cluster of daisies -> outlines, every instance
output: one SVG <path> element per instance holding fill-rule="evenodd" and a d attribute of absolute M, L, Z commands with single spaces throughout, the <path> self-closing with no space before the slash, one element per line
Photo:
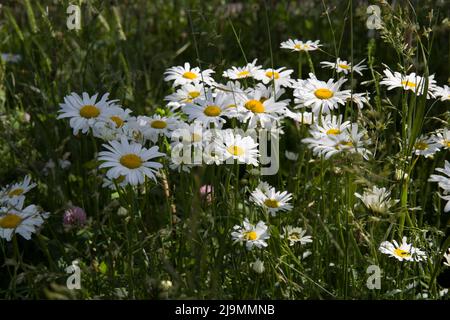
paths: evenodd
<path fill-rule="evenodd" d="M 25 206 L 26 194 L 28 192 L 36 186 L 36 184 L 31 182 L 30 176 L 26 176 L 21 182 L 10 184 L 0 190 L 0 237 L 10 241 L 15 234 L 19 234 L 25 239 L 30 240 L 32 234 L 36 232 L 41 226 L 50 213 L 42 211 L 42 209 L 35 205 L 31 205 Z"/>
<path fill-rule="evenodd" d="M 165 163 L 172 170 L 189 172 L 194 166 L 236 163 L 257 167 L 261 164 L 259 132 L 270 131 L 270 136 L 277 137 L 282 134 L 285 121 L 292 121 L 309 126 L 309 136 L 301 141 L 312 150 L 313 155 L 326 159 L 337 155 L 356 154 L 367 160 L 371 155 L 371 140 L 362 123 L 348 121 L 341 113 L 347 107 L 356 106 L 359 111 L 371 103 L 368 92 L 353 92 L 349 78 L 356 74 L 361 75 L 367 68 L 362 60 L 355 65 L 338 57 L 333 61 L 322 61 L 320 66 L 333 70 L 333 78 L 320 81 L 313 72 L 304 79 L 293 78 L 294 71 L 285 67 L 265 68 L 254 60 L 242 66 L 235 66 L 223 71 L 221 82 L 214 78 L 215 70 L 193 67 L 188 63 L 167 69 L 163 79 L 171 84 L 173 92 L 164 98 L 167 104 L 164 112 L 148 116 L 133 116 L 131 110 L 121 106 L 118 100 L 110 100 L 108 94 L 102 96 L 74 93 L 64 98 L 58 118 L 69 118 L 74 135 L 90 133 L 105 141 L 103 149 L 99 154 L 100 168 L 106 169 L 103 186 L 111 188 L 142 184 L 149 180 L 155 180 Z M 414 74 L 403 74 L 386 69 L 381 83 L 389 90 L 400 88 L 407 94 L 411 91 L 417 95 L 425 95 L 430 99 L 450 100 L 450 88 L 437 86 L 433 75 L 426 78 Z M 278 212 L 291 210 L 291 195 L 285 191 L 280 192 L 262 182 L 249 199 L 269 214 L 274 215 Z M 245 243 L 248 249 L 266 247 L 270 235 L 268 226 L 263 220 L 254 225 L 246 218 L 242 224 L 234 227 L 232 238 L 237 242 Z M 420 136 L 414 145 L 413 154 L 431 157 L 437 151 L 450 148 L 450 131 L 444 128 L 429 136 Z M 387 214 L 399 200 L 391 200 L 389 191 L 384 188 L 375 187 L 356 195 L 370 211 Z M 424 252 L 414 247 L 403 239 L 402 244 L 383 242 L 380 247 L 380 251 L 400 259 L 420 261 L 425 259 Z M 281 44 L 281 48 L 309 56 L 311 52 L 321 50 L 321 42 L 291 39 Z M 438 183 L 445 193 L 441 197 L 449 201 L 444 210 L 450 211 L 449 168 L 446 162 L 446 167 L 437 170 L 447 176 L 434 175 L 429 179 Z M 287 226 L 283 233 L 291 244 L 298 242 L 305 243 L 312 241 L 304 229 Z M 295 161 L 295 155 L 285 154 Z"/>
<path fill-rule="evenodd" d="M 289 202 L 292 198 L 292 195 L 286 191 L 280 192 L 265 182 L 260 182 L 256 189 L 251 194 L 249 199 L 267 215 L 276 216 L 278 213 L 291 211 L 293 207 Z M 265 222 L 260 220 L 256 225 L 249 222 L 248 218 L 245 218 L 242 225 L 235 225 L 231 234 L 232 237 L 235 242 L 244 243 L 248 250 L 252 250 L 253 247 L 260 248 L 268 247 L 267 241 L 270 237 L 269 227 Z M 306 244 L 312 242 L 312 237 L 306 235 L 306 230 L 299 227 L 294 227 L 289 225 L 283 228 L 283 232 L 280 236 L 288 241 L 291 247 L 297 243 L 302 244 Z"/>

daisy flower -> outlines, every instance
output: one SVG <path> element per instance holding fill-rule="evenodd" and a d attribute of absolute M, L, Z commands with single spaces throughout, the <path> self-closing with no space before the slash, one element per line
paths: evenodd
<path fill-rule="evenodd" d="M 258 186 L 251 194 L 250 199 L 254 203 L 268 211 L 274 217 L 278 211 L 288 211 L 292 210 L 293 206 L 288 202 L 292 199 L 292 195 L 286 191 L 281 192 L 267 184 L 263 184 Z"/>
<path fill-rule="evenodd" d="M 205 99 L 198 99 L 195 103 L 187 104 L 184 111 L 188 116 L 190 121 L 198 121 L 202 123 L 205 127 L 209 127 L 212 123 L 214 126 L 214 128 L 221 128 L 226 121 L 225 117 L 230 113 L 229 109 L 230 105 L 234 105 L 233 97 L 225 92 L 218 92 L 215 97 L 213 95 L 211 91 L 206 94 Z"/>
<path fill-rule="evenodd" d="M 31 240 L 31 235 L 36 232 L 39 227 L 43 224 L 45 219 L 49 216 L 49 212 L 41 212 L 39 208 L 34 205 L 30 205 L 24 208 L 24 198 L 20 198 L 13 206 L 0 207 L 0 237 L 10 241 L 12 238 L 13 234 L 19 234 L 27 240 Z"/>
<path fill-rule="evenodd" d="M 339 58 L 337 58 L 336 62 L 330 62 L 326 61 L 320 62 L 320 63 L 324 69 L 325 68 L 335 69 L 337 73 L 341 73 L 342 72 L 346 75 L 351 72 L 355 72 L 361 75 L 362 75 L 362 71 L 367 69 L 368 68 L 364 65 L 361 64 L 365 61 L 365 59 L 359 62 L 359 63 L 352 67 L 351 63 L 346 61 L 347 60 L 342 60 Z"/>
<path fill-rule="evenodd" d="M 361 200 L 368 209 L 375 213 L 383 214 L 387 213 L 392 206 L 399 202 L 399 200 L 391 200 L 390 195 L 390 191 L 387 191 L 386 188 L 379 188 L 375 186 L 371 189 L 366 189 L 363 194 L 355 193 L 355 196 Z"/>
<path fill-rule="evenodd" d="M 445 260 L 444 265 L 448 266 L 449 268 L 450 266 L 450 248 L 446 251 L 448 252 L 444 254 L 443 257 Z"/>
<path fill-rule="evenodd" d="M 392 243 L 388 241 L 382 242 L 379 248 L 380 252 L 395 258 L 401 261 L 422 261 L 427 259 L 426 253 L 421 250 L 412 246 L 412 244 L 407 244 L 407 238 L 403 237 L 400 246 L 394 239 Z"/>
<path fill-rule="evenodd" d="M 144 138 L 156 143 L 160 136 L 165 136 L 169 139 L 172 131 L 178 127 L 178 119 L 174 117 L 165 117 L 156 114 L 150 117 L 144 116 L 137 116 L 137 122 L 138 130 L 143 134 Z"/>
<path fill-rule="evenodd" d="M 450 87 L 446 85 L 442 86 L 444 87 L 435 86 L 434 91 L 434 95 L 437 97 L 435 98 L 440 98 L 441 101 L 445 101 L 450 100 Z"/>
<path fill-rule="evenodd" d="M 178 109 L 178 108 L 183 106 L 187 103 L 193 103 L 197 99 L 201 99 L 205 97 L 205 90 L 203 84 L 199 82 L 193 82 L 191 83 L 187 83 L 183 85 L 173 93 L 165 97 L 165 100 L 174 103 L 174 110 Z"/>
<path fill-rule="evenodd" d="M 247 123 L 249 128 L 255 128 L 259 125 L 263 128 L 271 128 L 274 121 L 278 122 L 285 112 L 287 103 L 283 101 L 275 101 L 273 96 L 269 98 L 264 97 L 264 91 L 259 88 L 255 88 L 255 90 L 250 91 L 247 93 L 239 96 L 239 105 L 244 107 L 239 108 L 241 114 L 240 118 L 242 122 Z"/>
<path fill-rule="evenodd" d="M 201 122 L 197 121 L 191 124 L 180 122 L 178 126 L 171 134 L 172 146 L 180 143 L 184 145 L 199 147 L 205 145 L 211 141 L 212 135 L 212 131 L 202 126 Z"/>
<path fill-rule="evenodd" d="M 124 176 L 127 183 L 133 185 L 142 184 L 146 176 L 156 181 L 155 173 L 162 167 L 161 163 L 149 161 L 149 160 L 154 158 L 163 156 L 166 154 L 158 152 L 159 146 L 154 146 L 148 149 L 137 143 L 131 143 L 123 136 L 120 141 L 111 141 L 107 144 L 103 144 L 103 147 L 109 151 L 101 151 L 99 154 L 99 160 L 104 162 L 98 168 L 109 168 L 106 174 L 109 179 L 117 179 L 121 176 Z"/>
<path fill-rule="evenodd" d="M 108 109 L 108 115 L 102 120 L 98 121 L 93 125 L 92 130 L 94 136 L 102 139 L 108 141 L 118 139 L 121 135 L 125 134 L 125 127 L 127 126 L 127 122 L 131 119 L 130 114 L 132 111 L 129 109 L 123 109 L 118 107 Z"/>
<path fill-rule="evenodd" d="M 362 155 L 364 159 L 368 160 L 368 156 L 372 153 L 365 147 L 371 143 L 371 139 L 362 139 L 365 135 L 364 131 L 358 131 L 358 125 L 354 123 L 343 132 L 338 134 L 329 134 L 323 135 L 323 133 L 319 131 L 317 126 L 310 129 L 310 133 L 312 137 L 303 139 L 302 142 L 308 144 L 308 147 L 312 149 L 314 155 L 323 156 L 327 159 L 336 154 L 343 152 L 358 153 Z"/>
<path fill-rule="evenodd" d="M 1 202 L 9 202 L 13 200 L 17 200 L 23 198 L 25 198 L 25 194 L 36 186 L 36 183 L 31 183 L 31 178 L 28 174 L 23 180 L 23 181 L 16 183 L 10 185 L 6 187 L 0 192 L 0 196 Z"/>
<path fill-rule="evenodd" d="M 120 175 L 118 178 L 112 179 L 105 177 L 103 178 L 103 182 L 102 187 L 104 188 L 108 188 L 114 190 L 116 189 L 116 185 L 120 187 L 124 187 L 128 184 L 126 180 L 124 175 Z"/>
<path fill-rule="evenodd" d="M 343 122 L 343 116 L 341 115 L 336 116 L 330 115 L 326 115 L 321 118 L 322 120 L 320 125 L 316 123 L 312 131 L 313 135 L 326 136 L 336 136 L 341 134 L 345 132 L 351 125 L 350 121 Z"/>
<path fill-rule="evenodd" d="M 85 91 L 80 97 L 77 93 L 72 93 L 64 98 L 64 103 L 60 104 L 59 116 L 56 119 L 70 118 L 70 125 L 73 129 L 74 136 L 81 130 L 82 133 L 87 133 L 88 131 L 97 121 L 106 119 L 109 111 L 115 110 L 115 107 L 109 108 L 118 100 L 108 101 L 109 93 L 104 94 L 98 102 L 97 100 L 98 94 L 94 94 L 91 98 Z"/>
<path fill-rule="evenodd" d="M 165 77 L 163 81 L 173 81 L 172 87 L 175 87 L 179 85 L 183 85 L 187 83 L 198 82 L 202 82 L 210 85 L 214 83 L 214 81 L 211 75 L 214 71 L 210 69 L 205 70 L 201 71 L 199 67 L 191 68 L 189 63 L 187 62 L 182 66 L 175 66 L 168 69 L 164 72 Z"/>
<path fill-rule="evenodd" d="M 252 137 L 248 136 L 242 136 L 239 134 L 234 134 L 232 129 L 227 129 L 222 132 L 216 142 L 218 146 L 218 150 L 223 154 L 223 160 L 232 159 L 233 164 L 235 159 L 239 163 L 252 164 L 250 165 L 258 166 L 258 162 L 259 152 L 257 148 L 259 144 L 255 142 Z"/>
<path fill-rule="evenodd" d="M 352 101 L 357 105 L 359 109 L 363 109 L 364 105 L 370 105 L 369 100 L 369 95 L 366 91 L 366 93 L 354 93 L 347 97 L 347 101 Z"/>
<path fill-rule="evenodd" d="M 323 45 L 319 44 L 320 40 L 313 41 L 309 40 L 305 42 L 295 39 L 288 39 L 287 41 L 283 42 L 280 44 L 280 48 L 284 49 L 288 49 L 294 51 L 300 52 L 301 51 L 313 51 L 319 49 L 320 45 L 321 47 Z"/>
<path fill-rule="evenodd" d="M 433 138 L 439 145 L 445 149 L 450 149 L 450 130 L 446 128 L 445 128 L 436 133 L 437 134 L 433 136 Z"/>
<path fill-rule="evenodd" d="M 443 168 L 437 168 L 436 171 L 442 173 L 442 175 L 438 174 L 435 174 L 431 175 L 428 181 L 433 182 L 438 182 L 438 186 L 443 189 L 444 193 L 444 195 L 443 196 L 439 195 L 442 199 L 447 200 L 447 204 L 445 205 L 444 212 L 449 212 L 450 210 L 450 162 L 446 160 L 445 159 L 445 164 Z"/>
<path fill-rule="evenodd" d="M 254 59 L 252 63 L 247 63 L 247 65 L 243 67 L 238 67 L 232 66 L 232 68 L 227 70 L 223 72 L 223 77 L 228 78 L 232 80 L 236 80 L 250 78 L 254 77 L 261 68 L 261 66 L 256 66 L 256 63 L 257 59 Z"/>
<path fill-rule="evenodd" d="M 292 119 L 297 122 L 301 123 L 302 124 L 311 125 L 314 121 L 314 114 L 309 112 L 293 112 L 286 108 L 285 111 L 285 116 Z"/>
<path fill-rule="evenodd" d="M 300 107 L 311 107 L 313 112 L 316 114 L 321 113 L 328 113 L 332 110 L 337 108 L 339 104 L 344 105 L 346 100 L 350 95 L 350 90 L 340 90 L 340 88 L 346 80 L 344 77 L 335 82 L 332 78 L 326 82 L 318 80 L 314 74 L 310 73 L 309 78 L 302 83 L 304 84 L 294 90 L 294 96 L 297 98 L 293 101 Z"/>
<path fill-rule="evenodd" d="M 424 91 L 425 85 L 425 78 L 424 78 L 413 73 L 406 75 L 402 75 L 401 73 L 397 72 L 392 73 L 389 69 L 385 69 L 384 71 L 385 77 L 379 83 L 387 86 L 389 90 L 396 88 L 402 88 L 405 90 L 410 90 L 418 95 L 422 95 Z M 428 76 L 428 87 L 427 98 L 433 97 L 433 93 L 435 86 L 436 81 L 434 79 L 434 75 Z"/>
<path fill-rule="evenodd" d="M 439 149 L 440 145 L 432 138 L 434 137 L 429 137 L 422 135 L 416 140 L 416 141 L 414 145 L 413 152 L 414 154 L 423 156 L 427 158 L 434 155 Z"/>
<path fill-rule="evenodd" d="M 243 94 L 245 94 L 249 96 L 253 96 L 258 92 L 261 101 L 263 102 L 273 97 L 275 98 L 273 100 L 284 104 L 287 105 L 290 103 L 290 99 L 288 98 L 281 100 L 280 100 L 282 95 L 286 92 L 286 90 L 280 87 L 274 87 L 270 85 L 267 86 L 262 83 L 257 83 L 255 87 L 251 87 L 247 88 Z"/>
<path fill-rule="evenodd" d="M 254 77 L 258 80 L 262 82 L 267 85 L 273 81 L 276 88 L 283 87 L 290 87 L 292 82 L 290 75 L 294 72 L 290 69 L 285 71 L 286 67 L 282 67 L 277 69 L 272 69 L 270 68 L 265 70 L 261 70 L 257 71 Z"/>
<path fill-rule="evenodd" d="M 293 227 L 289 225 L 285 227 L 283 227 L 284 238 L 290 241 L 289 245 L 292 246 L 296 244 L 298 242 L 302 245 L 313 242 L 312 237 L 310 236 L 306 236 L 306 231 L 299 227 Z"/>
<path fill-rule="evenodd" d="M 233 228 L 234 231 L 230 234 L 235 242 L 245 242 L 247 250 L 252 250 L 254 247 L 261 248 L 269 246 L 265 240 L 269 239 L 270 237 L 268 230 L 268 226 L 262 221 L 260 221 L 255 225 L 251 224 L 247 218 L 243 222 L 243 226 L 235 225 Z"/>

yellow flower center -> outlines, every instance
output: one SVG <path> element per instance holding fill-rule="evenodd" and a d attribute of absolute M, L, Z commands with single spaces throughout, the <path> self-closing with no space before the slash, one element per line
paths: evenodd
<path fill-rule="evenodd" d="M 19 216 L 15 214 L 8 214 L 1 218 L 0 219 L 0 226 L 1 228 L 10 229 L 14 229 L 22 222 L 22 218 Z"/>
<path fill-rule="evenodd" d="M 220 115 L 221 114 L 221 110 L 219 106 L 215 105 L 209 105 L 211 106 L 207 106 L 204 110 L 204 114 L 210 117 L 216 117 Z"/>
<path fill-rule="evenodd" d="M 349 66 L 345 64 L 338 64 L 338 65 L 341 69 L 345 69 L 346 70 L 350 69 L 350 66 Z"/>
<path fill-rule="evenodd" d="M 257 233 L 254 231 L 247 231 L 249 232 L 245 232 L 245 236 L 247 240 L 249 240 L 253 241 L 257 239 Z"/>
<path fill-rule="evenodd" d="M 192 80 L 197 78 L 197 74 L 196 74 L 192 72 L 188 71 L 186 72 L 181 76 L 184 78 Z"/>
<path fill-rule="evenodd" d="M 326 131 L 327 136 L 328 135 L 337 135 L 341 133 L 341 130 L 334 128 L 332 128 Z"/>
<path fill-rule="evenodd" d="M 336 146 L 335 144 L 335 149 L 339 150 L 340 148 L 340 146 L 351 147 L 353 147 L 354 146 L 352 141 L 350 140 L 344 140 L 340 141 Z"/>
<path fill-rule="evenodd" d="M 319 99 L 323 99 L 321 100 L 332 98 L 334 94 L 333 91 L 330 90 L 326 88 L 320 88 L 316 90 L 315 89 L 314 95 Z"/>
<path fill-rule="evenodd" d="M 397 256 L 401 257 L 402 258 L 409 258 L 411 255 L 406 251 L 399 248 L 398 248 L 394 250 L 394 254 Z"/>
<path fill-rule="evenodd" d="M 263 103 L 260 101 L 256 100 L 252 99 L 254 100 L 250 100 L 244 104 L 245 108 L 255 113 L 264 113 L 265 111 L 265 109 Z"/>
<path fill-rule="evenodd" d="M 127 155 L 123 155 L 120 159 L 120 163 L 124 166 L 130 169 L 135 169 L 141 167 L 142 163 L 142 159 L 138 156 L 135 154 L 125 154 Z"/>
<path fill-rule="evenodd" d="M 193 133 L 191 137 L 192 142 L 200 142 L 202 139 L 201 135 L 194 133 Z"/>
<path fill-rule="evenodd" d="M 416 86 L 417 85 L 413 82 L 406 80 L 402 81 L 401 80 L 401 84 L 404 86 L 411 88 L 415 88 Z"/>
<path fill-rule="evenodd" d="M 22 188 L 18 188 L 11 190 L 8 194 L 9 197 L 12 197 L 21 195 L 24 191 Z"/>
<path fill-rule="evenodd" d="M 119 128 L 123 126 L 124 122 L 119 116 L 111 116 L 110 119 L 115 123 L 117 128 Z"/>
<path fill-rule="evenodd" d="M 250 74 L 250 72 L 246 70 L 244 71 L 240 71 L 242 72 L 237 73 L 237 77 L 243 78 L 249 76 Z"/>
<path fill-rule="evenodd" d="M 193 99 L 194 99 L 200 96 L 200 92 L 198 91 L 192 91 L 188 93 L 188 96 Z"/>
<path fill-rule="evenodd" d="M 273 199 L 266 199 L 264 202 L 265 205 L 270 208 L 277 208 L 281 205 L 280 204 L 277 200 Z"/>
<path fill-rule="evenodd" d="M 428 145 L 427 143 L 423 141 L 420 141 L 415 144 L 415 148 L 419 150 L 424 150 L 428 149 Z"/>
<path fill-rule="evenodd" d="M 118 184 L 122 183 L 125 179 L 125 176 L 121 175 L 117 178 L 113 180 Z"/>
<path fill-rule="evenodd" d="M 450 140 L 444 140 L 443 143 L 446 147 L 450 148 Z"/>
<path fill-rule="evenodd" d="M 87 119 L 95 118 L 100 115 L 100 109 L 93 105 L 84 105 L 79 111 L 80 116 Z"/>
<path fill-rule="evenodd" d="M 167 123 L 165 121 L 161 120 L 155 120 L 151 122 L 151 127 L 155 129 L 163 129 L 167 127 Z"/>
<path fill-rule="evenodd" d="M 294 47 L 295 49 L 300 50 L 304 50 L 310 47 L 309 46 L 308 44 L 302 44 L 304 45 L 299 44 L 295 44 Z"/>
<path fill-rule="evenodd" d="M 270 71 L 269 71 L 265 73 L 266 77 L 273 79 L 279 79 L 280 76 L 278 72 Z"/>
<path fill-rule="evenodd" d="M 231 146 L 227 148 L 227 151 L 233 155 L 235 156 L 239 156 L 243 155 L 245 151 L 244 150 L 244 149 L 238 146 L 234 145 L 235 146 Z"/>
<path fill-rule="evenodd" d="M 293 232 L 289 234 L 288 238 L 291 240 L 300 240 L 300 234 L 297 232 Z"/>

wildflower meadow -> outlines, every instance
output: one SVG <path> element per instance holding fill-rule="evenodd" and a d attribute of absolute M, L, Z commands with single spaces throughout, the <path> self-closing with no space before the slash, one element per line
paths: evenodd
<path fill-rule="evenodd" d="M 135 0 L 129 1 L 5 0 L 0 7 L 0 299 L 249 299 L 262 300 L 347 299 L 448 299 L 450 283 L 450 89 L 450 2 L 438 0 L 405 1 L 259 0 L 233 1 Z"/>

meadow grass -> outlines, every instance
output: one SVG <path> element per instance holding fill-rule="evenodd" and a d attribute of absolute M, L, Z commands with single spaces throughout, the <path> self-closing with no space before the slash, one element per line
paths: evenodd
<path fill-rule="evenodd" d="M 437 184 L 427 180 L 448 158 L 448 147 L 427 158 L 414 153 L 419 136 L 449 127 L 448 101 L 441 101 L 400 89 L 387 91 L 380 83 L 386 65 L 402 74 L 414 72 L 427 78 L 433 73 L 438 85 L 448 84 L 450 58 L 448 4 L 438 1 L 400 1 L 395 7 L 375 1 L 382 9 L 383 30 L 368 30 L 365 1 L 190 1 L 181 0 L 79 1 L 82 11 L 81 30 L 68 30 L 66 9 L 72 1 L 25 1 L 5 1 L 0 10 L 0 51 L 22 55 L 18 63 L 2 61 L 0 65 L 0 185 L 5 186 L 30 174 L 38 186 L 26 196 L 51 214 L 41 229 L 29 241 L 14 235 L 11 242 L 0 238 L 0 297 L 11 299 L 115 298 L 120 299 L 394 299 L 447 298 L 446 284 L 438 281 L 448 268 L 441 262 L 450 243 L 448 228 L 449 218 Z M 114 190 L 101 187 L 106 169 L 99 169 L 98 153 L 105 143 L 89 134 L 73 134 L 68 121 L 57 119 L 60 102 L 72 92 L 108 93 L 136 115 L 170 115 L 163 98 L 175 90 L 163 78 L 167 68 L 188 62 L 203 69 L 214 68 L 217 79 L 228 67 L 245 65 L 255 59 L 266 68 L 286 67 L 294 70 L 293 79 L 306 79 L 311 71 L 321 80 L 341 77 L 336 72 L 321 68 L 319 61 L 333 61 L 338 56 L 355 64 L 364 58 L 368 68 L 362 76 L 348 75 L 351 93 L 369 91 L 370 103 L 361 110 L 349 101 L 337 110 L 345 119 L 363 125 L 372 143 L 368 148 L 372 154 L 367 160 L 357 153 L 346 153 L 329 158 L 315 155 L 302 139 L 310 136 L 309 126 L 292 120 L 285 121 L 279 150 L 280 168 L 277 174 L 268 176 L 253 174 L 246 165 L 205 165 L 192 168 L 189 172 L 170 170 L 169 159 L 161 160 L 163 166 L 155 182 L 150 179 L 138 187 L 118 187 Z M 263 180 L 280 190 L 292 193 L 292 210 L 272 216 L 250 201 L 250 194 Z M 231 234 L 234 225 L 241 225 L 245 217 L 255 223 L 261 219 L 270 226 L 269 247 L 251 250 L 233 241 Z M 426 261 L 399 261 L 380 252 L 379 247 L 383 241 L 400 240 L 406 235 L 410 243 L 426 252 Z M 392 199 L 400 200 L 385 215 L 368 209 L 355 194 L 375 186 L 388 188 Z M 291 38 L 318 40 L 324 45 L 319 51 L 294 53 L 279 48 L 281 42 Z M 67 230 L 63 225 L 63 213 L 72 206 L 84 208 L 88 218 L 86 226 Z M 282 236 L 284 226 L 301 226 L 314 240 L 310 243 L 291 246 Z M 76 259 L 81 267 L 81 290 L 67 290 L 65 269 Z M 369 289 L 367 268 L 373 264 L 382 269 L 380 289 Z M 160 151 L 169 153 L 170 140 L 162 137 L 157 143 Z M 211 202 L 198 192 L 203 185 L 212 185 Z M 256 259 L 263 261 L 265 270 L 258 274 L 252 266 Z M 297 152 L 298 160 L 288 160 L 285 151 Z M 61 160 L 70 160 L 70 166 L 61 168 Z"/>

